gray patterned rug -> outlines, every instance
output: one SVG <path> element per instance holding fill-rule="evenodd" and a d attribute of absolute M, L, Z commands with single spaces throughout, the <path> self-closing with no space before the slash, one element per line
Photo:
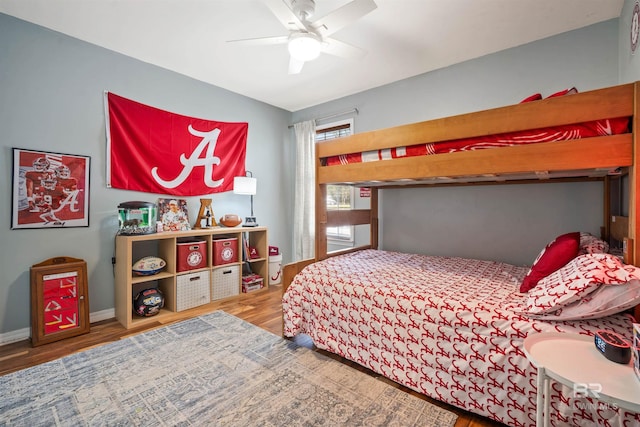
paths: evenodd
<path fill-rule="evenodd" d="M 457 418 L 455 414 L 399 390 L 381 381 L 309 349 L 302 347 L 221 311 L 212 313 L 130 337 L 57 360 L 0 377 L 0 425 L 5 426 L 131 426 L 186 426 L 190 425 L 235 426 L 452 426 Z"/>

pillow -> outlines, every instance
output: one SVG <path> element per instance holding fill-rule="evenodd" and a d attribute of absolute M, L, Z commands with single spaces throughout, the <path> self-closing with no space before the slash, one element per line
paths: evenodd
<path fill-rule="evenodd" d="M 579 254 L 598 253 L 608 253 L 609 249 L 608 243 L 590 234 L 591 233 L 581 232 L 580 235 Z"/>
<path fill-rule="evenodd" d="M 594 291 L 581 299 L 565 306 L 553 312 L 536 315 L 535 314 L 525 313 L 528 317 L 544 320 L 561 321 L 595 319 L 619 313 L 640 304 L 640 280 L 633 279 L 628 282 L 620 285 L 600 286 Z"/>
<path fill-rule="evenodd" d="M 563 90 L 552 94 L 547 97 L 548 98 L 550 98 L 562 96 L 574 94 L 578 93 L 577 89 L 575 87 L 571 87 L 573 88 Z"/>
<path fill-rule="evenodd" d="M 540 252 L 520 286 L 520 292 L 527 292 L 535 287 L 541 279 L 547 276 L 562 267 L 578 255 L 580 236 L 580 232 L 572 232 L 557 237 L 551 242 Z"/>
<path fill-rule="evenodd" d="M 619 284 L 628 282 L 633 279 L 640 279 L 640 269 L 633 266 L 625 266 L 616 256 L 609 254 L 587 254 L 579 256 L 560 269 L 541 280 L 536 288 L 532 289 L 527 299 L 525 312 L 532 314 L 550 313 L 578 300 L 594 291 L 601 285 Z"/>
<path fill-rule="evenodd" d="M 531 95 L 519 102 L 521 103 L 524 103 L 542 99 L 542 95 L 539 93 L 538 93 Z"/>

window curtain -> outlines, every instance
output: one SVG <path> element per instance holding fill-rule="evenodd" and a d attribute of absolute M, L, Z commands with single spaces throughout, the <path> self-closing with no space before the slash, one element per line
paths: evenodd
<path fill-rule="evenodd" d="M 296 144 L 296 164 L 294 205 L 294 221 L 293 246 L 295 262 L 315 257 L 315 148 L 315 137 L 316 129 L 315 120 L 311 120 L 294 124 L 294 129 Z"/>

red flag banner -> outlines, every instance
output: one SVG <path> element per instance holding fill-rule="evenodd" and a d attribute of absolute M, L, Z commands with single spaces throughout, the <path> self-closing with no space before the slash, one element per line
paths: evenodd
<path fill-rule="evenodd" d="M 228 123 L 183 116 L 152 107 L 106 92 L 105 100 L 108 160 L 107 169 L 107 186 L 115 188 L 178 196 L 197 196 L 233 190 L 233 177 L 245 175 L 246 142 L 249 123 Z"/>

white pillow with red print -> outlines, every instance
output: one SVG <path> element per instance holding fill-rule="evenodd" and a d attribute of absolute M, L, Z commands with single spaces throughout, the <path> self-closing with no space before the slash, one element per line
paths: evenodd
<path fill-rule="evenodd" d="M 601 285 L 622 284 L 634 279 L 640 279 L 640 269 L 634 266 L 626 265 L 618 258 L 610 254 L 596 253 L 580 255 L 569 262 L 563 267 L 539 281 L 537 286 L 530 291 L 526 303 L 526 312 L 532 314 L 550 313 L 576 301 L 594 291 Z"/>
<path fill-rule="evenodd" d="M 579 254 L 596 253 L 606 253 L 609 251 L 609 247 L 608 243 L 586 232 L 580 232 Z"/>
<path fill-rule="evenodd" d="M 587 295 L 578 300 L 566 305 L 559 309 L 549 313 L 537 314 L 525 313 L 528 317 L 538 319 L 552 321 L 560 321 L 579 320 L 596 319 L 619 313 L 640 304 L 640 280 L 634 280 L 621 284 L 615 284 L 598 287 Z"/>

